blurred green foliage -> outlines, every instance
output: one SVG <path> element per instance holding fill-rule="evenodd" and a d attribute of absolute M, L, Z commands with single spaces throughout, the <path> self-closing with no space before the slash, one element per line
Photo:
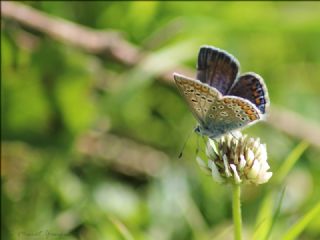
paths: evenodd
<path fill-rule="evenodd" d="M 253 71 L 263 76 L 267 84 L 272 105 L 290 109 L 319 124 L 320 82 L 320 2 L 168 2 L 79 2 L 31 1 L 23 3 L 49 14 L 98 30 L 115 30 L 121 32 L 124 38 L 149 54 L 132 68 L 112 60 L 89 54 L 78 48 L 54 40 L 44 34 L 19 24 L 9 19 L 2 18 L 1 37 L 1 107 L 2 214 L 1 235 L 3 239 L 55 239 L 58 235 L 63 239 L 228 239 L 232 237 L 231 199 L 230 188 L 213 183 L 210 177 L 203 175 L 194 160 L 197 137 L 193 134 L 187 143 L 182 160 L 177 158 L 182 145 L 194 126 L 195 121 L 175 88 L 158 80 L 158 74 L 184 65 L 194 69 L 199 46 L 206 44 L 225 49 L 237 57 L 241 64 L 242 72 Z M 303 154 L 280 185 L 271 187 L 267 185 L 243 188 L 243 216 L 245 239 L 250 239 L 253 235 L 259 208 L 270 189 L 279 195 L 285 186 L 286 190 L 279 217 L 273 228 L 271 239 L 277 239 L 295 222 L 311 209 L 320 198 L 320 150 L 310 146 Z M 275 173 L 285 159 L 300 141 L 284 134 L 264 123 L 260 123 L 244 131 L 258 137 L 267 144 L 271 169 Z M 301 234 L 299 239 L 320 239 L 320 219 L 318 215 Z M 151 173 L 126 169 L 126 164 L 143 157 L 148 160 L 145 168 L 156 169 Z M 110 141 L 98 141 L 109 135 L 116 136 L 120 144 Z M 121 164 L 117 164 L 118 158 L 126 160 Z"/>

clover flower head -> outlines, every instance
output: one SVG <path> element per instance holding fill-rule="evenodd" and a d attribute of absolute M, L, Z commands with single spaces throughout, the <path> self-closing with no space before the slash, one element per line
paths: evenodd
<path fill-rule="evenodd" d="M 266 183 L 272 176 L 272 172 L 267 172 L 270 168 L 267 161 L 267 153 L 265 144 L 261 144 L 259 138 L 254 138 L 243 135 L 239 132 L 225 135 L 218 139 L 213 140 L 209 138 L 207 143 L 206 154 L 208 159 L 207 164 L 199 157 L 197 157 L 197 161 L 200 167 L 211 174 L 214 180 L 220 183 L 229 182 L 233 184 L 238 184 L 242 183 L 259 185 L 258 184 Z"/>

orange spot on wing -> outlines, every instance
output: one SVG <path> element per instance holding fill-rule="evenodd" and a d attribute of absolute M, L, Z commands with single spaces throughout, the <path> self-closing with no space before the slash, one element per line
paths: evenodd
<path fill-rule="evenodd" d="M 258 103 L 258 106 L 261 102 L 261 101 L 258 97 L 255 101 L 257 105 Z"/>
<path fill-rule="evenodd" d="M 232 100 L 230 99 L 223 99 L 223 102 L 227 104 L 232 102 Z"/>
<path fill-rule="evenodd" d="M 244 110 L 248 110 L 252 108 L 251 107 L 247 105 L 244 104 L 240 105 L 239 103 L 240 107 Z"/>
<path fill-rule="evenodd" d="M 241 102 L 242 101 L 237 101 L 236 104 L 242 108 L 245 106 L 245 103 Z"/>
<path fill-rule="evenodd" d="M 250 115 L 254 114 L 252 113 L 254 112 L 250 109 L 246 110 L 246 113 Z"/>
<path fill-rule="evenodd" d="M 199 89 L 201 89 L 201 85 L 197 83 L 193 83 L 194 88 Z"/>
<path fill-rule="evenodd" d="M 258 119 L 258 117 L 254 114 L 250 115 L 249 116 L 250 120 L 253 120 L 251 121 Z"/>
<path fill-rule="evenodd" d="M 202 86 L 201 88 L 204 92 L 208 92 L 209 90 L 207 86 Z"/>

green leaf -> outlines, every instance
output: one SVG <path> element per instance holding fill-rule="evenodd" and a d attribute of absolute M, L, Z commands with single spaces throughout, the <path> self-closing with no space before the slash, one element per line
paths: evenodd
<path fill-rule="evenodd" d="M 95 108 L 93 99 L 91 97 L 89 89 L 90 89 L 90 84 L 89 80 L 86 76 L 82 76 L 76 73 L 77 74 L 71 74 L 65 75 L 59 78 L 56 83 L 55 96 L 56 96 L 59 108 L 61 111 L 63 120 L 69 131 L 73 133 L 77 133 L 89 127 L 95 118 Z"/>
<path fill-rule="evenodd" d="M 280 213 L 282 202 L 284 196 L 285 188 L 281 193 L 278 203 L 275 210 L 273 214 L 272 215 L 274 203 L 274 194 L 271 192 L 268 193 L 264 199 L 259 212 L 256 223 L 256 230 L 255 230 L 253 239 L 263 239 L 267 240 L 270 236 L 274 225 Z"/>
<path fill-rule="evenodd" d="M 281 207 L 282 206 L 282 202 L 284 197 L 285 189 L 283 189 L 283 191 L 281 193 L 280 198 L 276 207 L 276 209 L 271 220 L 271 225 L 268 231 L 265 240 L 269 239 L 270 236 L 274 225 L 275 225 L 275 223 L 279 216 Z"/>
<path fill-rule="evenodd" d="M 273 198 L 273 194 L 274 193 L 270 192 L 264 198 L 260 208 L 258 216 L 256 222 L 255 231 L 253 237 L 254 240 L 266 239 L 267 236 L 272 225 L 272 210 L 274 205 Z"/>
<path fill-rule="evenodd" d="M 277 184 L 281 183 L 288 174 L 289 172 L 307 148 L 309 145 L 307 142 L 303 141 L 298 145 L 296 147 L 290 154 L 283 163 L 279 169 L 276 173 L 276 175 L 273 181 Z"/>
<path fill-rule="evenodd" d="M 297 239 L 297 238 L 308 225 L 312 220 L 320 214 L 320 203 L 317 203 L 311 210 L 302 217 L 299 221 L 294 224 L 292 228 L 288 229 L 290 230 L 286 232 L 281 239 L 286 240 L 288 240 Z"/>

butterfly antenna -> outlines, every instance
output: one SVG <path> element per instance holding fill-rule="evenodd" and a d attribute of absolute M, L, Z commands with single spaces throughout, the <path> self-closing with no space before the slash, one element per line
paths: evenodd
<path fill-rule="evenodd" d="M 200 147 L 199 146 L 199 135 L 197 135 L 197 142 L 196 153 L 195 151 L 196 155 L 198 155 Z"/>
<path fill-rule="evenodd" d="M 201 152 L 205 154 L 205 151 L 204 150 L 200 150 L 200 145 L 199 136 L 197 136 L 197 144 L 196 153 L 195 151 L 196 155 L 200 154 L 198 153 Z M 206 147 L 206 143 L 205 138 L 204 136 L 201 136 L 201 138 L 203 141 L 205 147 Z"/>
<path fill-rule="evenodd" d="M 193 130 L 191 131 L 190 132 L 184 142 L 178 157 L 180 159 L 182 157 L 184 149 L 185 149 L 186 144 L 188 141 L 190 137 L 193 132 Z"/>

